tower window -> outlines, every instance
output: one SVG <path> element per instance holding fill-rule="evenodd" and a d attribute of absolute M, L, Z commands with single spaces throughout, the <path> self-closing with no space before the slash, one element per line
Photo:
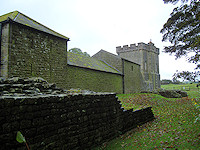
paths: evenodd
<path fill-rule="evenodd" d="M 147 70 L 147 62 L 145 60 L 144 69 L 145 70 Z"/>
<path fill-rule="evenodd" d="M 133 66 L 131 66 L 131 70 L 133 71 Z"/>

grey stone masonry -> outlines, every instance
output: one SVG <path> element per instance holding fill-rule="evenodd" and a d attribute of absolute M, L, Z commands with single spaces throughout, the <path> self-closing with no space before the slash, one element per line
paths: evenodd
<path fill-rule="evenodd" d="M 125 44 L 122 48 L 121 46 L 116 47 L 116 51 L 119 56 L 120 57 L 126 59 L 130 61 L 138 64 L 141 66 L 142 80 L 144 81 L 143 84 L 143 90 L 148 90 L 152 91 L 152 90 L 160 88 L 160 83 L 159 64 L 159 49 L 155 47 L 153 43 L 151 42 L 150 42 L 147 44 L 140 42 L 142 43 L 134 44 L 130 44 L 130 46 L 126 45 Z"/>
<path fill-rule="evenodd" d="M 14 96 L 6 95 L 0 96 L 0 145 L 2 150 L 22 150 L 26 149 L 24 144 L 21 144 L 16 141 L 16 137 L 17 131 L 20 131 L 26 139 L 31 150 L 78 150 L 91 149 L 131 129 L 154 119 L 154 117 L 151 106 L 149 107 L 135 111 L 133 109 L 127 110 L 121 107 L 121 104 L 115 93 L 89 93 L 78 90 L 74 90 L 68 94 L 60 89 L 58 94 L 48 93 L 44 92 L 43 87 L 37 89 L 35 95 L 30 94 L 25 96 L 23 95 Z M 2 81 L 3 86 L 1 88 L 10 86 L 11 88 L 17 87 L 19 89 L 24 90 L 26 89 L 20 88 L 28 84 L 36 84 L 40 86 L 44 85 L 48 86 L 47 82 L 40 78 L 29 79 L 15 78 L 7 79 Z M 56 87 L 55 85 L 47 89 L 55 91 Z M 15 88 L 15 94 L 18 90 Z"/>
<path fill-rule="evenodd" d="M 142 42 L 140 43 L 137 44 L 139 45 L 134 44 L 130 44 L 130 46 L 126 45 L 123 45 L 123 47 L 121 46 L 117 46 L 116 49 L 117 54 L 119 55 L 119 53 L 123 53 L 127 52 L 132 51 L 144 50 L 153 52 L 157 54 L 159 54 L 159 49 L 155 47 L 153 43 L 146 44 Z"/>

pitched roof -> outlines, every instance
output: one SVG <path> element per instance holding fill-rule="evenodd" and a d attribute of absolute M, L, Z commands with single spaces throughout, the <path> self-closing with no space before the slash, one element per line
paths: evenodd
<path fill-rule="evenodd" d="M 114 57 L 116 59 L 120 59 L 122 58 L 118 55 L 116 55 L 105 50 L 102 49 L 91 57 L 96 58 L 96 57 L 101 55 L 98 54 L 104 54 Z M 100 57 L 99 57 L 99 59 L 103 59 Z"/>
<path fill-rule="evenodd" d="M 87 57 L 82 55 L 69 52 L 68 53 L 68 63 L 69 65 L 73 65 L 75 66 L 87 68 L 97 70 L 108 72 L 120 74 L 122 74 L 122 73 L 115 69 L 110 66 L 102 61 L 96 59 L 91 57 Z"/>
<path fill-rule="evenodd" d="M 132 61 L 133 60 L 126 59 L 128 58 L 123 58 L 118 55 L 116 55 L 114 54 L 101 49 L 101 50 L 92 56 L 94 58 L 101 59 L 99 60 L 103 60 L 106 58 L 102 58 L 102 55 L 100 54 L 104 54 L 108 56 L 111 56 L 116 59 L 122 59 L 126 61 L 128 61 L 135 64 L 139 65 L 141 65 L 137 63 Z"/>
<path fill-rule="evenodd" d="M 44 32 L 54 35 L 61 38 L 69 40 L 69 38 L 58 33 L 45 26 L 34 20 L 23 14 L 18 11 L 15 11 L 11 12 L 7 14 L 0 16 L 0 22 L 7 21 L 7 20 L 11 20 L 18 23 L 31 27 Z"/>

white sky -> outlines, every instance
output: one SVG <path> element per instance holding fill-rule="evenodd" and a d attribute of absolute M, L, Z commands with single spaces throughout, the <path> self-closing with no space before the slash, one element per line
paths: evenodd
<path fill-rule="evenodd" d="M 0 15 L 2 15 L 17 10 L 44 25 L 70 38 L 70 42 L 68 42 L 68 49 L 76 47 L 92 55 L 103 49 L 109 52 L 116 54 L 116 47 L 119 46 L 128 45 L 141 42 L 148 43 L 151 39 L 155 46 L 160 49 L 160 53 L 159 57 L 160 63 L 160 69 L 161 79 L 172 79 L 172 75 L 178 70 L 181 71 L 186 70 L 193 71 L 196 65 L 189 63 L 187 63 L 185 58 L 176 60 L 174 56 L 171 56 L 162 52 L 164 47 L 167 43 L 162 41 L 162 35 L 160 31 L 164 23 L 166 22 L 175 6 L 171 4 L 166 4 L 161 0 L 0 0 Z"/>

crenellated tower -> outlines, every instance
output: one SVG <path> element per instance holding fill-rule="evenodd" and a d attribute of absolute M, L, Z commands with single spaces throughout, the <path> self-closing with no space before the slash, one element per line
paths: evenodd
<path fill-rule="evenodd" d="M 147 43 L 149 44 L 142 43 L 134 44 L 130 44 L 130 46 L 126 45 L 125 44 L 122 48 L 121 46 L 116 47 L 116 51 L 117 53 L 120 57 L 136 63 L 141 65 L 141 71 L 143 79 L 143 90 L 148 90 L 152 91 L 152 90 L 160 88 L 160 83 L 159 64 L 159 49 L 155 47 L 153 43 L 151 42 Z"/>

